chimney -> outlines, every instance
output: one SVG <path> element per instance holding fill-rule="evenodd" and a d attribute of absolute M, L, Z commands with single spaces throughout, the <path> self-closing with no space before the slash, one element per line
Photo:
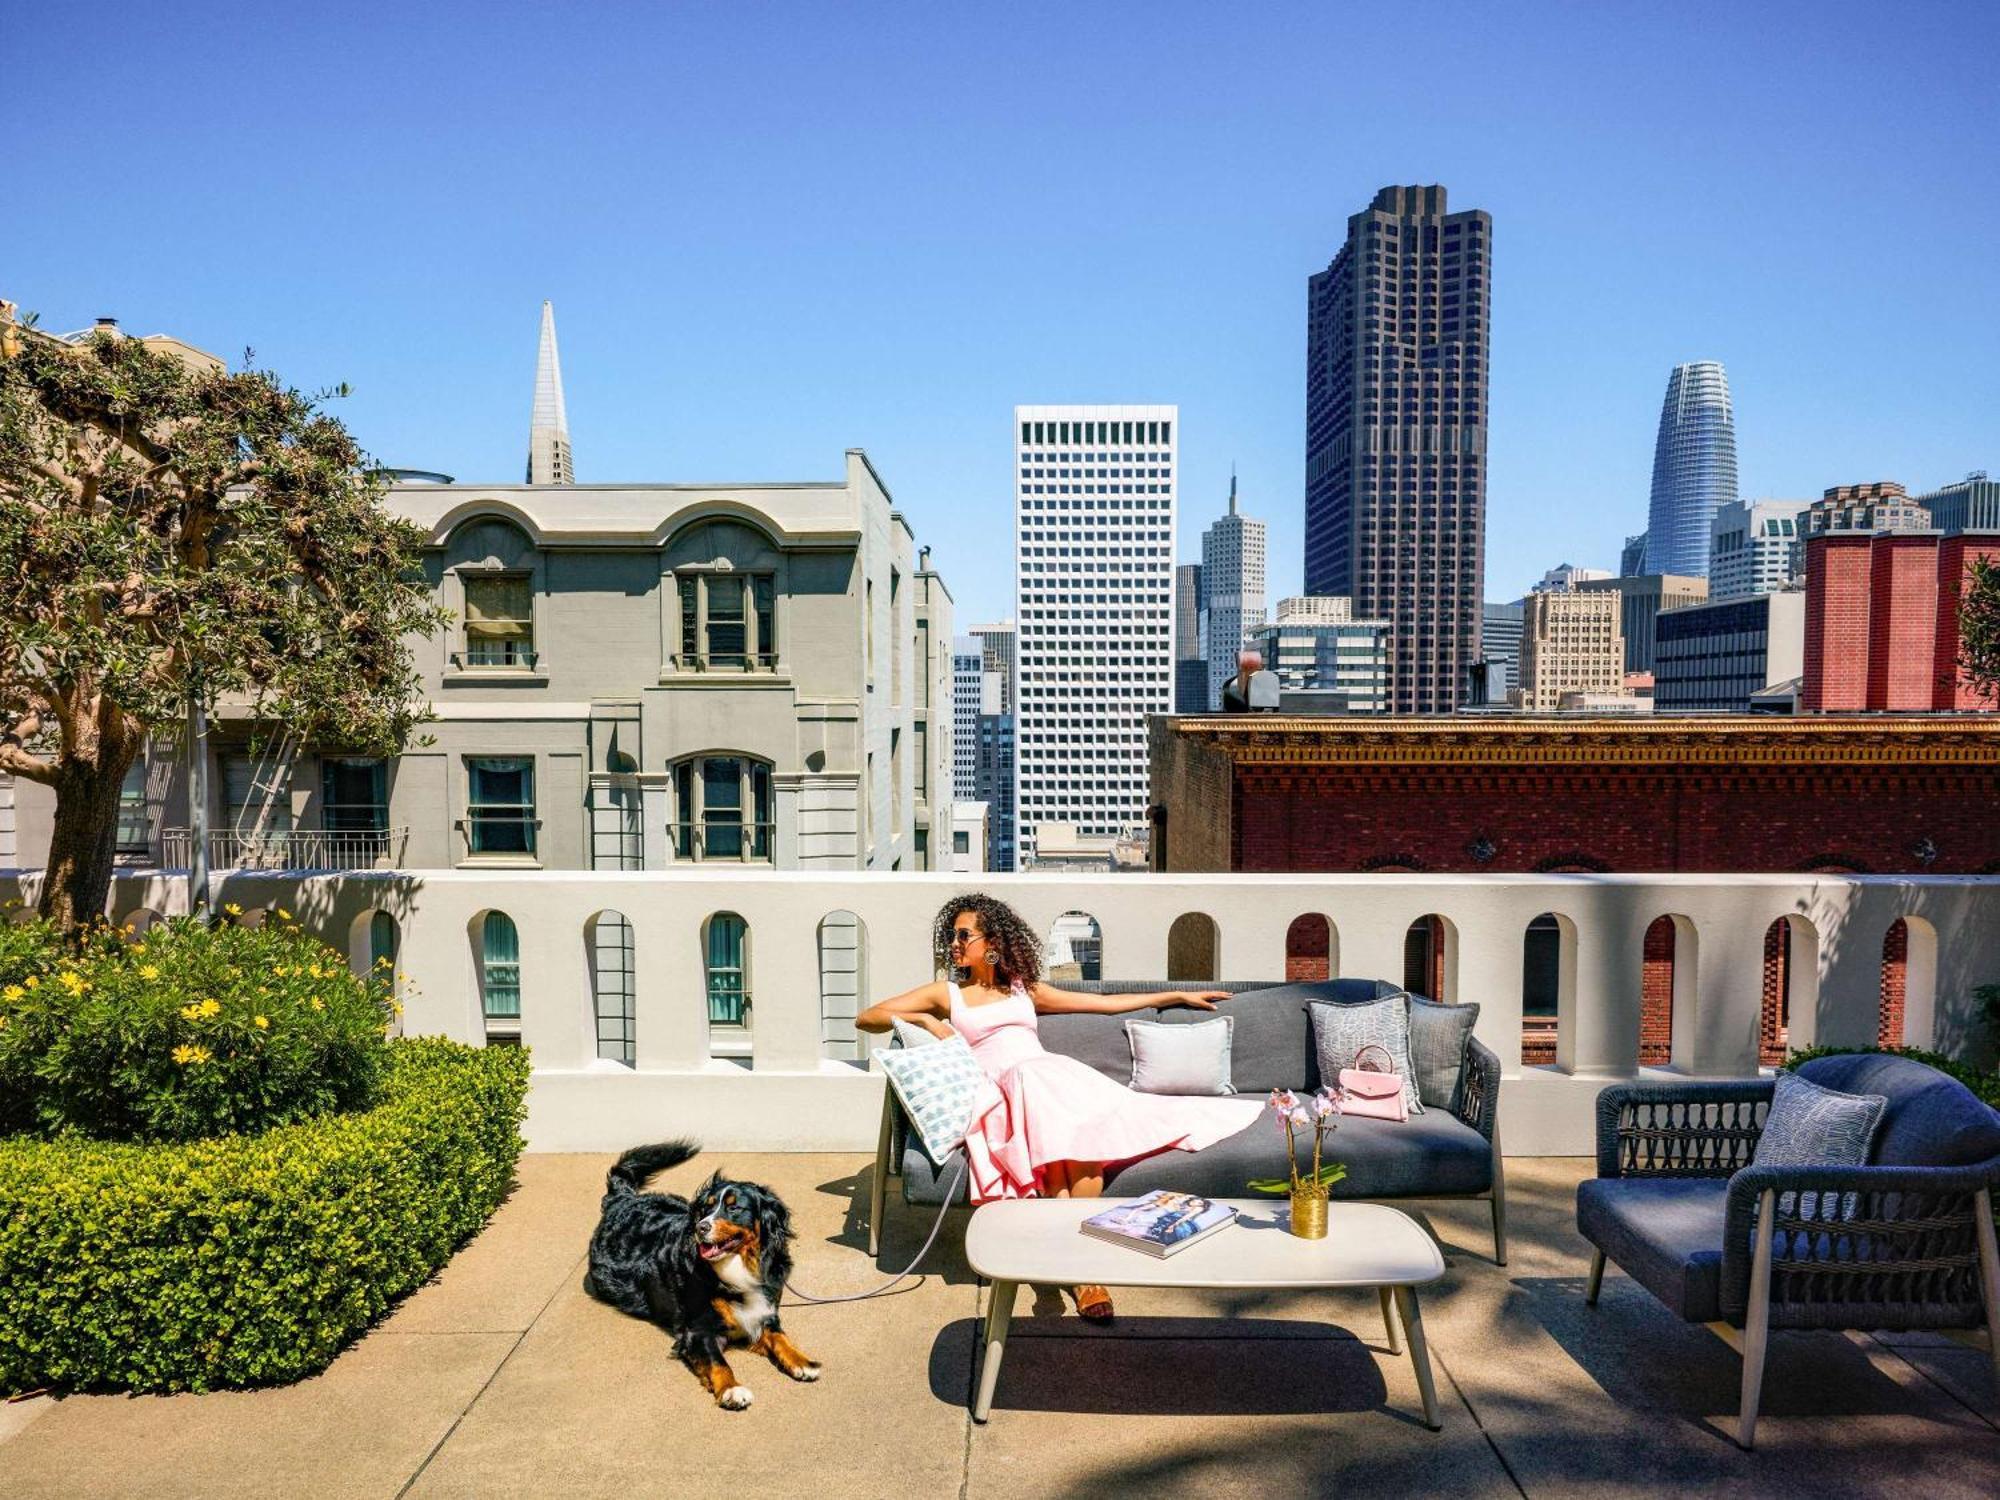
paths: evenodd
<path fill-rule="evenodd" d="M 920 571 L 928 571 L 930 566 L 929 561 L 930 554 L 932 549 L 930 545 L 926 544 L 919 547 L 918 563 Z"/>

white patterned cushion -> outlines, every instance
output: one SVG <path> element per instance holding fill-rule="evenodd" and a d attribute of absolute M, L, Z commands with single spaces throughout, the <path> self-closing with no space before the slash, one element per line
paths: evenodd
<path fill-rule="evenodd" d="M 1423 1113 L 1423 1102 L 1410 1058 L 1409 996 L 1401 993 L 1371 1001 L 1355 1003 L 1314 1002 L 1308 1006 L 1322 1084 L 1331 1086 L 1337 1083 L 1339 1070 L 1356 1066 L 1355 1059 L 1363 1048 L 1378 1043 L 1389 1053 L 1396 1074 L 1403 1082 L 1405 1096 L 1410 1114 Z"/>
<path fill-rule="evenodd" d="M 892 1017 L 893 1032 L 900 1045 L 907 1050 L 936 1044 L 942 1039 L 927 1028 L 899 1017 Z"/>
<path fill-rule="evenodd" d="M 932 1161 L 941 1165 L 963 1140 L 986 1076 L 963 1038 L 955 1035 L 931 1045 L 910 1049 L 891 1049 L 877 1053 L 890 1084 Z"/>

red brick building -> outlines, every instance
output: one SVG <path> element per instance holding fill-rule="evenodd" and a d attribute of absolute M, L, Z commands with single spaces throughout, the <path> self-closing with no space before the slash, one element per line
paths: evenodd
<path fill-rule="evenodd" d="M 1991 710 L 1999 704 L 1976 693 L 1959 669 L 1958 615 L 1972 563 L 1979 557 L 2000 561 L 2000 534 L 1897 532 L 1825 532 L 1806 540 L 1805 636 L 1800 706 L 1802 712 Z"/>

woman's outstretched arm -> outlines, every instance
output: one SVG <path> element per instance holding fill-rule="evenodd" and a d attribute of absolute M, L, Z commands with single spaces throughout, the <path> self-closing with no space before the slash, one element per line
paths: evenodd
<path fill-rule="evenodd" d="M 1215 1002 L 1228 999 L 1229 991 L 1164 991 L 1121 994 L 1095 994 L 1062 990 L 1044 982 L 1038 982 L 1028 989 L 1038 1013 L 1090 1013 L 1113 1014 L 1148 1008 L 1166 1008 L 1180 1006 L 1209 1010 L 1215 1009 Z"/>
<path fill-rule="evenodd" d="M 943 981 L 933 981 L 879 1002 L 858 1015 L 854 1023 L 859 1030 L 878 1033 L 890 1031 L 894 1018 L 899 1016 L 926 1025 L 937 1035 L 950 1035 L 949 1027 L 944 1024 L 949 1012 L 949 988 Z"/>

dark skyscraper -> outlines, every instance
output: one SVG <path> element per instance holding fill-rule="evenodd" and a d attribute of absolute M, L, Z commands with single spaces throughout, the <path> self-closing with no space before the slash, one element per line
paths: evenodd
<path fill-rule="evenodd" d="M 1482 615 L 1491 220 L 1484 211 L 1447 212 L 1443 186 L 1383 188 L 1367 210 L 1348 219 L 1348 239 L 1327 270 L 1309 279 L 1305 552 L 1305 593 L 1348 595 L 1356 617 L 1389 622 L 1389 708 L 1396 713 L 1449 712 L 1461 701 L 1469 665 L 1479 658 Z"/>

